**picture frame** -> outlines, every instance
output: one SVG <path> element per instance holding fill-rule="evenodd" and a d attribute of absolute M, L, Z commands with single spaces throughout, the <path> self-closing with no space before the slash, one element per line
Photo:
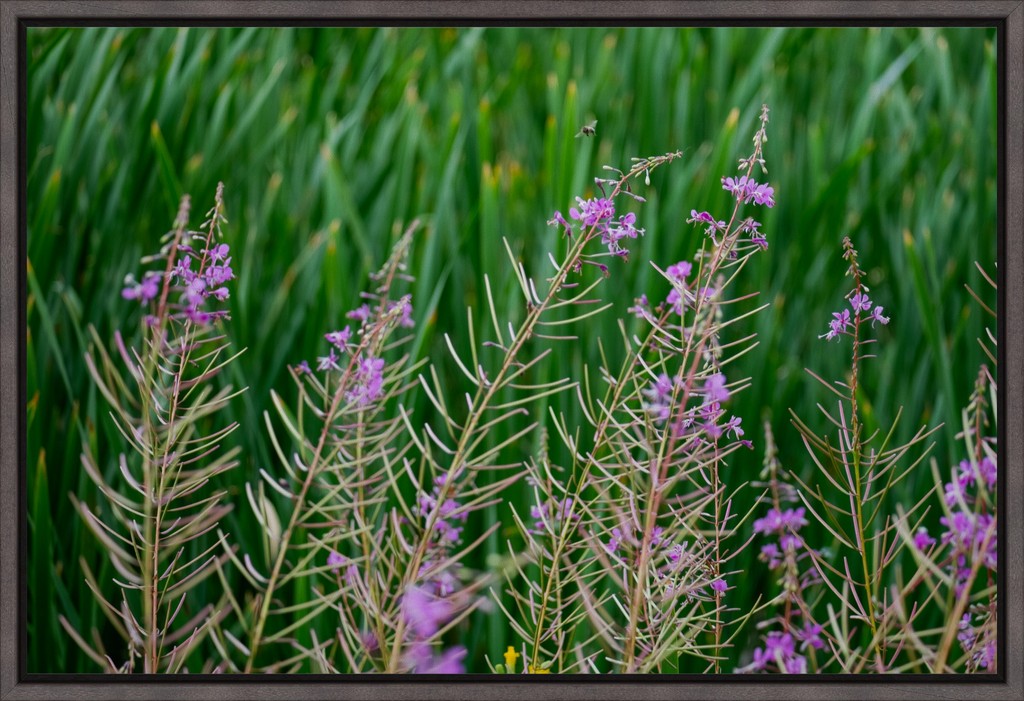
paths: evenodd
<path fill-rule="evenodd" d="M 1024 238 L 1024 5 L 1016 0 L 989 0 L 969 4 L 934 0 L 876 3 L 856 0 L 683 2 L 662 1 L 569 3 L 550 0 L 452 1 L 245 2 L 97 0 L 87 3 L 26 0 L 5 1 L 0 7 L 0 272 L 0 498 L 0 699 L 13 701 L 43 699 L 276 699 L 508 699 L 529 697 L 570 700 L 599 698 L 686 699 L 717 697 L 744 699 L 902 699 L 956 696 L 965 699 L 1024 699 L 1024 660 L 1014 652 L 1024 649 L 1024 382 Z M 24 175 L 25 30 L 41 24 L 105 25 L 250 24 L 263 26 L 332 24 L 343 25 L 488 25 L 581 26 L 631 24 L 703 25 L 764 24 L 797 25 L 983 24 L 997 27 L 1000 56 L 999 191 L 1001 229 L 999 239 L 1001 389 L 1001 478 L 999 674 L 995 675 L 905 676 L 876 678 L 824 675 L 802 679 L 792 675 L 703 677 L 690 675 L 560 676 L 515 678 L 476 674 L 436 678 L 347 676 L 343 679 L 229 676 L 222 678 L 70 676 L 28 674 L 25 665 L 27 599 L 23 575 L 27 554 L 25 503 L 25 245 L 26 225 Z"/>

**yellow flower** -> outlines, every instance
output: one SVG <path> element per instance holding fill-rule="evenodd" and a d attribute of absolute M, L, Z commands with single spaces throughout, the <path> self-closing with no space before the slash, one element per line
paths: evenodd
<path fill-rule="evenodd" d="M 536 667 L 533 665 L 529 665 L 528 670 L 529 674 L 550 674 L 550 670 L 545 668 L 540 667 Z"/>
<path fill-rule="evenodd" d="M 504 654 L 505 664 L 506 662 L 507 673 L 514 673 L 515 671 L 516 660 L 521 656 L 518 652 L 516 652 L 513 646 L 508 646 L 507 650 Z"/>

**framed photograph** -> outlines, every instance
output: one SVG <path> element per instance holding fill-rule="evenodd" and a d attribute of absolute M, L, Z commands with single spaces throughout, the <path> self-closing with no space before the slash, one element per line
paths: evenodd
<path fill-rule="evenodd" d="M 0 436 L 0 698 L 273 699 L 904 698 L 1024 699 L 1022 347 L 1024 331 L 1023 6 L 1009 2 L 634 2 L 5 2 L 1 7 Z"/>

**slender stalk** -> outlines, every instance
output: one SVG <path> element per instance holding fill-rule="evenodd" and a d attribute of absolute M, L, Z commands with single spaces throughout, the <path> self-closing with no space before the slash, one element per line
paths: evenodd
<path fill-rule="evenodd" d="M 882 643 L 878 639 L 878 629 L 872 582 L 874 575 L 870 570 L 867 555 L 866 525 L 863 510 L 863 485 L 861 473 L 862 453 L 861 430 L 857 399 L 859 368 L 861 357 L 860 327 L 863 322 L 859 305 L 855 310 L 853 337 L 853 350 L 850 389 L 851 429 L 849 439 L 854 472 L 855 508 L 855 525 L 857 536 L 857 541 L 864 580 L 864 587 L 869 624 L 871 630 L 876 662 L 880 667 L 883 663 Z M 856 259 L 856 255 L 851 246 L 848 250 L 855 287 L 854 293 L 858 295 L 863 294 L 862 275 Z"/>
<path fill-rule="evenodd" d="M 644 528 L 636 574 L 637 578 L 630 603 L 624 661 L 627 670 L 632 671 L 635 664 L 639 617 L 645 593 L 648 564 L 651 556 L 651 541 L 661 504 L 661 491 L 656 487 L 664 481 L 669 463 L 667 456 L 673 455 L 677 438 L 676 431 L 668 430 L 668 441 L 662 442 L 661 449 L 650 467 L 650 473 L 658 476 L 658 480 L 651 480 L 647 496 Z M 697 365 L 708 339 L 708 333 L 700 333 L 700 340 L 694 352 L 694 340 L 702 306 L 706 300 L 703 288 L 708 286 L 716 274 L 721 263 L 728 255 L 742 230 L 741 225 L 734 228 L 742 203 L 741 199 L 737 198 L 723 237 L 722 244 L 715 247 L 706 275 L 701 275 L 704 271 L 703 262 L 697 276 L 694 317 L 694 332 L 688 335 L 677 380 L 685 380 L 682 397 L 677 399 L 679 381 L 673 383 L 672 400 L 676 410 L 675 423 L 681 418 L 691 394 Z M 749 177 L 760 158 L 763 140 L 763 125 L 761 130 L 755 138 L 754 152 L 748 161 L 745 175 Z M 719 525 L 717 519 L 720 498 L 717 487 L 714 492 L 716 504 L 716 555 L 717 559 Z M 692 358 L 690 368 L 686 369 L 686 360 Z M 716 634 L 716 642 L 720 640 L 720 634 Z M 716 601 L 720 601 L 720 596 L 716 595 Z"/>
<path fill-rule="evenodd" d="M 715 560 L 713 564 L 716 576 L 721 574 L 721 533 L 723 525 L 721 519 L 722 513 L 721 490 L 719 486 L 719 469 L 720 461 L 718 455 L 718 443 L 716 439 L 715 449 L 716 455 L 711 467 L 712 479 L 712 492 L 714 496 L 714 508 L 715 514 L 714 539 Z M 721 638 L 723 627 L 721 618 L 722 592 L 715 590 L 715 625 L 714 629 L 715 651 L 714 670 L 716 674 L 720 672 Z"/>
<path fill-rule="evenodd" d="M 143 459 L 143 479 L 145 494 L 143 509 L 143 554 L 140 564 L 140 575 L 142 582 L 142 617 L 145 636 L 143 658 L 143 669 L 146 674 L 159 672 L 158 616 L 159 538 L 159 496 L 162 492 L 162 478 L 160 488 L 154 468 L 158 461 L 147 455 Z M 164 273 L 161 279 L 161 291 L 154 324 L 147 325 L 151 338 L 145 367 L 142 371 L 145 377 L 155 377 L 159 357 L 166 347 L 167 305 L 171 275 L 178 248 L 184 236 L 190 209 L 190 200 L 186 195 L 182 200 L 176 217 L 174 234 L 171 242 Z M 152 423 L 152 398 L 149 392 L 141 392 L 141 415 L 148 438 L 155 441 L 156 430 Z"/>

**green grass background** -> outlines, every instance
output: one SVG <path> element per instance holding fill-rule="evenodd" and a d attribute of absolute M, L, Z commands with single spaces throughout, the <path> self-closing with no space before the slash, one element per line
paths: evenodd
<path fill-rule="evenodd" d="M 646 262 L 668 265 L 694 252 L 700 237 L 683 221 L 692 208 L 723 212 L 728 202 L 719 182 L 748 151 L 761 103 L 772 107 L 765 154 L 779 205 L 759 212 L 772 247 L 745 269 L 736 294 L 758 291 L 770 307 L 741 328 L 759 334 L 760 345 L 730 372 L 753 377 L 753 386 L 732 402 L 759 449 L 736 456 L 723 478 L 733 485 L 758 478 L 763 417 L 773 421 L 784 465 L 807 476 L 811 467 L 788 420 L 789 407 L 825 430 L 814 404 L 830 398 L 802 369 L 839 378 L 849 351 L 817 340 L 847 289 L 839 244 L 849 234 L 860 249 L 874 297 L 892 318 L 866 374 L 869 425 L 885 424 L 904 405 L 903 438 L 922 422 L 956 424 L 982 357 L 976 342 L 984 320 L 963 285 L 982 290 L 974 260 L 992 269 L 996 254 L 996 51 L 994 30 L 982 28 L 479 29 L 33 28 L 28 30 L 27 174 L 28 282 L 27 408 L 29 663 L 30 671 L 95 671 L 56 622 L 62 613 L 81 631 L 103 623 L 80 573 L 80 558 L 110 579 L 94 540 L 75 516 L 68 493 L 96 502 L 78 458 L 84 440 L 112 455 L 123 446 L 84 367 L 84 328 L 94 323 L 103 338 L 135 328 L 138 311 L 118 295 L 123 278 L 169 227 L 181 193 L 192 193 L 196 223 L 223 180 L 236 273 L 228 332 L 246 351 L 227 380 L 251 388 L 226 412 L 244 426 L 234 436 L 247 456 L 227 487 L 234 493 L 262 467 L 274 467 L 261 419 L 272 387 L 289 391 L 285 365 L 319 353 L 324 332 L 339 326 L 402 225 L 417 216 L 427 224 L 414 248 L 415 353 L 437 359 L 456 396 L 466 388 L 442 350 L 444 330 L 465 342 L 465 305 L 481 320 L 482 275 L 490 273 L 500 305 L 515 316 L 520 302 L 500 242 L 506 236 L 539 278 L 558 236 L 543 222 L 587 192 L 603 164 L 628 165 L 629 159 L 683 148 L 686 158 L 654 174 L 638 219 L 648 232 L 603 288 L 616 309 L 586 323 L 581 341 L 561 350 L 543 372 L 555 378 L 597 359 L 597 338 L 616 349 L 615 320 L 641 291 L 662 298 L 668 288 Z M 497 616 L 467 634 L 472 669 L 516 641 Z M 735 578 L 732 602 L 752 601 L 771 581 L 752 553 L 736 564 L 750 574 Z M 258 547 L 251 515 L 239 507 L 227 525 L 242 547 Z M 941 431 L 933 453 L 942 467 L 959 459 L 952 429 Z M 926 469 L 900 486 L 898 498 L 911 502 L 932 484 Z M 573 139 L 581 124 L 598 118 L 595 138 Z M 509 496 L 525 509 L 526 490 Z M 481 557 L 503 548 L 495 537 Z"/>

